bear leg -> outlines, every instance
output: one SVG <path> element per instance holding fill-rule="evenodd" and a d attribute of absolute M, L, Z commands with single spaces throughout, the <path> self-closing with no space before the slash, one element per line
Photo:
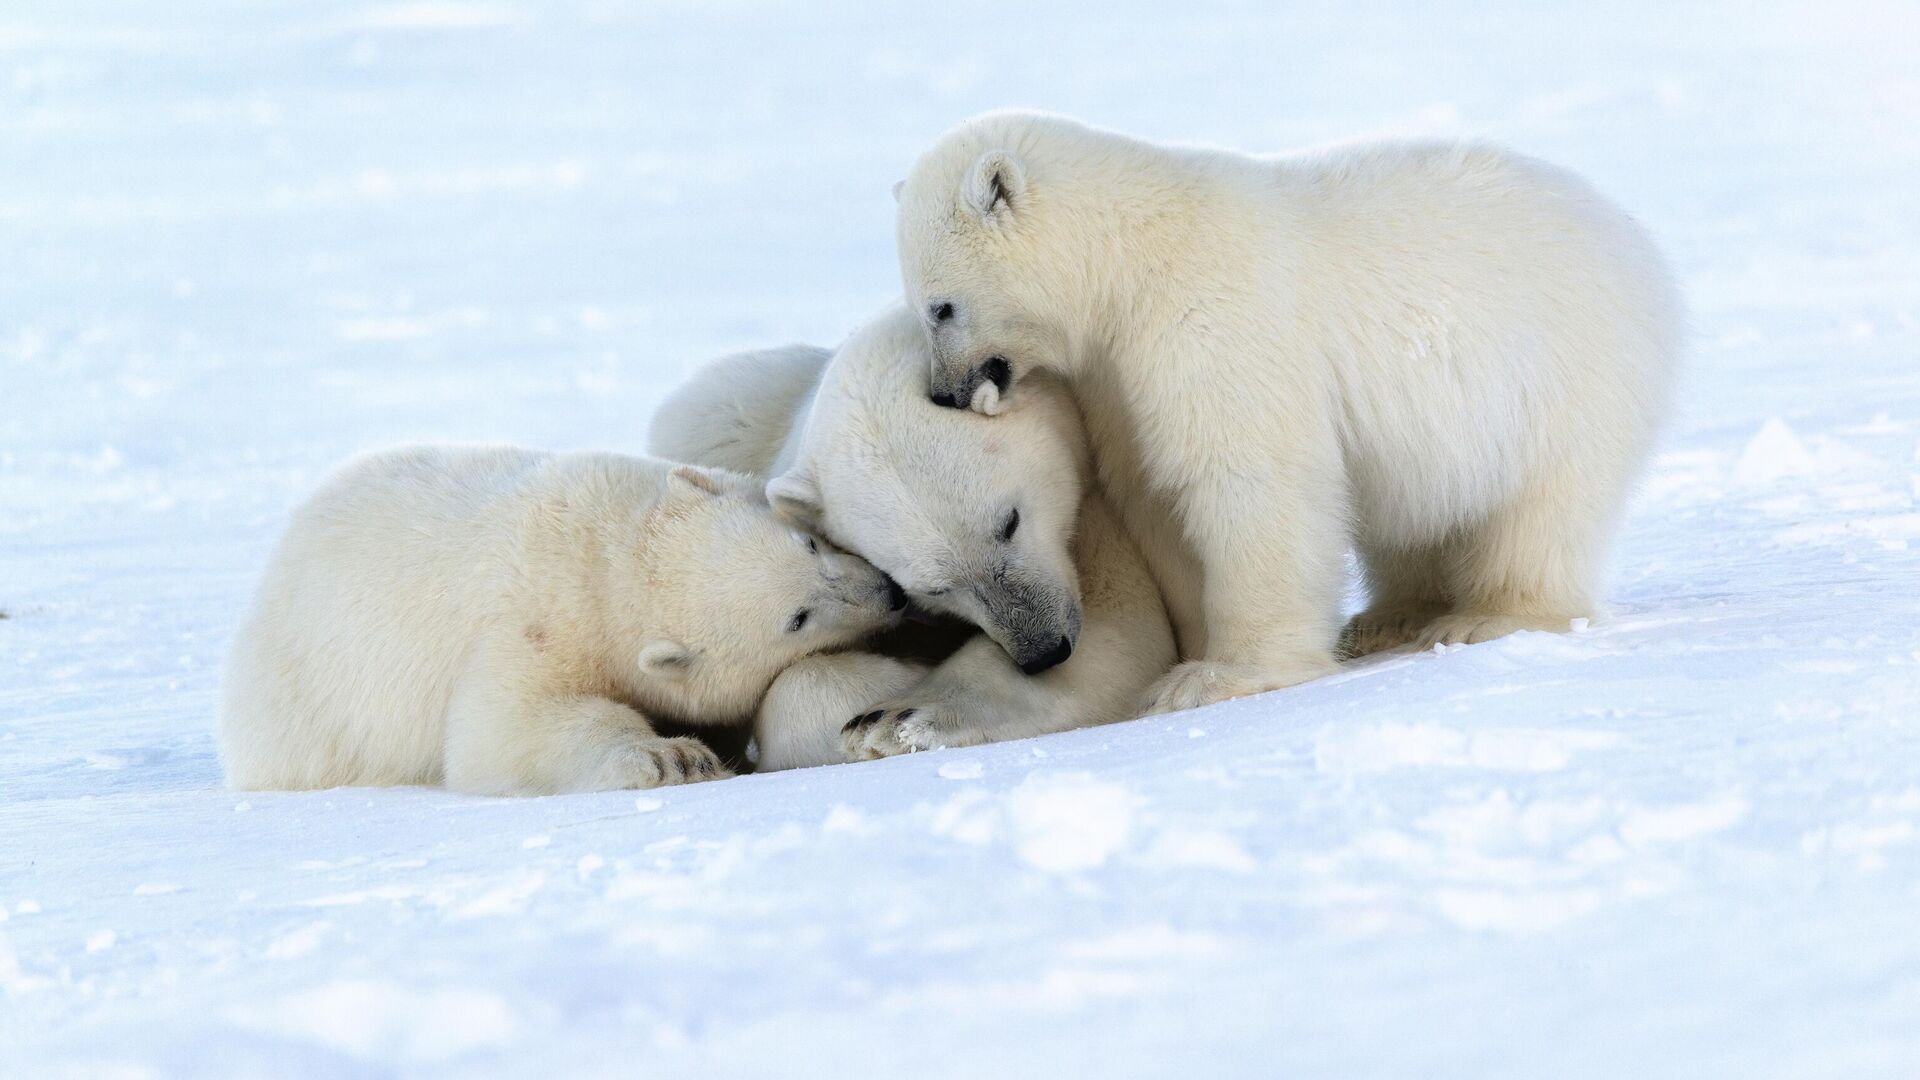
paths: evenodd
<path fill-rule="evenodd" d="M 1185 531 L 1203 567 L 1202 605 L 1207 639 L 1203 656 L 1176 666 L 1147 691 L 1143 712 L 1156 715 L 1292 686 L 1332 672 L 1348 545 L 1346 484 L 1334 436 L 1315 427 L 1283 431 L 1285 445 L 1261 449 L 1283 468 L 1263 460 L 1245 464 L 1228 455 L 1193 462 L 1186 471 L 1195 479 L 1180 495 L 1180 512 Z"/>
<path fill-rule="evenodd" d="M 1423 628 L 1414 640 L 1423 649 L 1438 644 L 1473 644 L 1522 630 L 1567 631 L 1573 619 L 1594 616 L 1593 584 L 1624 499 L 1625 483 L 1610 483 L 1570 464 L 1552 469 L 1473 528 L 1460 532 L 1451 546 L 1446 589 L 1453 599 L 1452 609 Z"/>
<path fill-rule="evenodd" d="M 694 738 L 662 738 L 643 715 L 620 701 L 574 691 L 556 682 L 523 642 L 504 639 L 480 644 L 457 682 L 447 715 L 444 781 L 449 789 L 484 795 L 538 795 L 663 786 L 725 777 L 733 774 L 707 746 Z"/>
<path fill-rule="evenodd" d="M 1342 660 L 1353 659 L 1415 642 L 1427 626 L 1448 613 L 1450 606 L 1445 590 L 1445 553 L 1439 545 L 1404 547 L 1362 542 L 1358 547 L 1369 590 L 1369 607 L 1350 618 L 1341 633 L 1336 653 Z"/>

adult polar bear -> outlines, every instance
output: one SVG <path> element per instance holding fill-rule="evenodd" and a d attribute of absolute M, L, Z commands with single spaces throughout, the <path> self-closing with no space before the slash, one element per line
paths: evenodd
<path fill-rule="evenodd" d="M 1371 586 L 1370 606 L 1346 627 L 1355 653 L 1406 643 L 1477 642 L 1520 629 L 1562 629 L 1591 612 L 1605 547 L 1668 404 L 1682 333 L 1681 303 L 1659 251 L 1634 220 L 1568 172 L 1475 144 L 1375 143 L 1283 158 L 1158 145 L 1043 114 L 999 111 L 962 123 L 919 158 L 898 190 L 898 237 L 906 293 L 930 340 L 935 401 L 994 414 L 1028 372 L 1050 371 L 1069 381 L 1085 415 L 1104 487 L 1152 564 L 1188 659 L 1152 689 L 1149 709 L 1167 711 L 1297 684 L 1333 667 L 1347 544 L 1356 546 Z"/>
<path fill-rule="evenodd" d="M 762 711 L 762 762 L 776 742 L 802 747 L 777 764 L 823 764 L 821 722 L 839 735 L 849 757 L 881 757 L 915 750 L 1004 740 L 1133 718 L 1142 693 L 1176 661 L 1171 626 L 1142 557 L 1089 481 L 1085 437 L 1077 410 L 1064 389 L 1039 383 L 995 420 L 939 408 L 926 397 L 927 349 L 914 315 L 897 303 L 854 332 L 836 352 L 804 346 L 731 355 L 711 362 L 658 408 L 650 430 L 650 453 L 770 478 L 766 491 L 777 508 L 887 571 L 921 606 L 957 616 L 985 630 L 930 672 L 863 654 L 814 658 L 778 680 Z"/>

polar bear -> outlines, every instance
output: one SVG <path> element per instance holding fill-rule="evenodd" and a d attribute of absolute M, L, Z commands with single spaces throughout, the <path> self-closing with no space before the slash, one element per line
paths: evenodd
<path fill-rule="evenodd" d="M 803 346 L 734 355 L 711 362 L 660 407 L 651 427 L 650 452 L 769 477 L 767 492 L 776 507 L 889 572 L 921 607 L 961 618 L 985 631 L 936 666 L 865 653 L 815 658 L 781 678 L 767 698 L 758 728 L 762 769 L 835 760 L 834 748 L 858 759 L 1023 737 L 1131 718 L 1141 693 L 1176 661 L 1170 624 L 1143 561 L 1102 498 L 1089 490 L 1085 436 L 1073 402 L 1060 388 L 1037 385 L 995 420 L 935 407 L 926 398 L 927 348 L 912 313 L 895 303 L 855 332 L 836 352 Z"/>
<path fill-rule="evenodd" d="M 756 482 L 734 474 L 606 453 L 556 455 L 519 449 L 415 447 L 376 454 L 345 467 L 293 514 L 231 650 L 219 726 L 222 757 L 231 785 L 250 790 L 437 783 L 476 794 L 541 794 L 667 785 L 728 775 L 721 761 L 697 739 L 662 737 L 648 718 L 684 725 L 746 723 L 777 673 L 811 653 L 849 645 L 897 620 L 906 598 L 880 571 L 775 517 Z"/>
<path fill-rule="evenodd" d="M 1085 413 L 1103 485 L 1152 564 L 1189 659 L 1152 689 L 1149 711 L 1167 711 L 1288 686 L 1330 671 L 1334 662 L 1348 543 L 1357 548 L 1372 596 L 1344 634 L 1355 654 L 1402 644 L 1475 643 L 1521 629 L 1559 630 L 1592 613 L 1605 550 L 1668 406 L 1683 338 L 1681 301 L 1663 257 L 1641 226 L 1569 172 L 1483 144 L 1380 142 L 1281 157 L 1158 145 L 1054 116 L 1012 111 L 980 115 L 944 135 L 916 161 L 897 191 L 897 237 L 906 293 L 933 351 L 930 391 L 936 402 L 994 414 L 1038 371 L 1066 379 Z"/>

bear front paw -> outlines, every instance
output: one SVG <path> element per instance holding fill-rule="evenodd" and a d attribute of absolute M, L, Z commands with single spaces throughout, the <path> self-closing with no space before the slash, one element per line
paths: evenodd
<path fill-rule="evenodd" d="M 1189 661 L 1176 666 L 1148 690 L 1142 714 L 1149 715 L 1180 711 L 1279 689 L 1305 682 L 1331 670 L 1331 662 L 1324 666 L 1306 664 L 1272 670 L 1207 661 Z"/>
<path fill-rule="evenodd" d="M 603 790 L 641 789 L 693 783 L 730 777 L 735 775 L 705 743 L 690 737 L 644 739 L 616 749 L 611 755 L 603 772 Z"/>
<path fill-rule="evenodd" d="M 977 745 L 987 740 L 961 717 L 960 711 L 949 706 L 918 704 L 899 707 L 885 707 L 864 713 L 847 722 L 842 729 L 843 748 L 849 760 L 870 760 L 927 750 Z"/>

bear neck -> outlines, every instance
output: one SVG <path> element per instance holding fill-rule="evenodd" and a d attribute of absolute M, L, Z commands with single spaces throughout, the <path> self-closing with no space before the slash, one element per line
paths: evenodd
<path fill-rule="evenodd" d="M 578 560 L 576 573 L 566 587 L 556 590 L 555 599 L 569 605 L 566 614 L 581 630 L 581 643 L 589 660 L 611 684 L 630 692 L 639 678 L 635 660 L 641 647 L 657 636 L 654 602 L 660 583 L 656 506 L 576 522 L 569 541 L 575 551 L 589 554 Z"/>
<path fill-rule="evenodd" d="M 1063 153 L 1038 157 L 1033 184 L 1050 203 L 1033 265 L 1050 267 L 1048 273 L 1029 275 L 1068 331 L 1069 369 L 1077 374 L 1093 358 L 1119 351 L 1148 348 L 1195 313 L 1238 291 L 1231 277 L 1245 273 L 1246 259 L 1264 261 L 1282 254 L 1274 228 L 1251 229 L 1245 223 L 1273 219 L 1282 185 L 1276 163 L 1151 144 L 1117 133 L 1089 130 Z"/>

